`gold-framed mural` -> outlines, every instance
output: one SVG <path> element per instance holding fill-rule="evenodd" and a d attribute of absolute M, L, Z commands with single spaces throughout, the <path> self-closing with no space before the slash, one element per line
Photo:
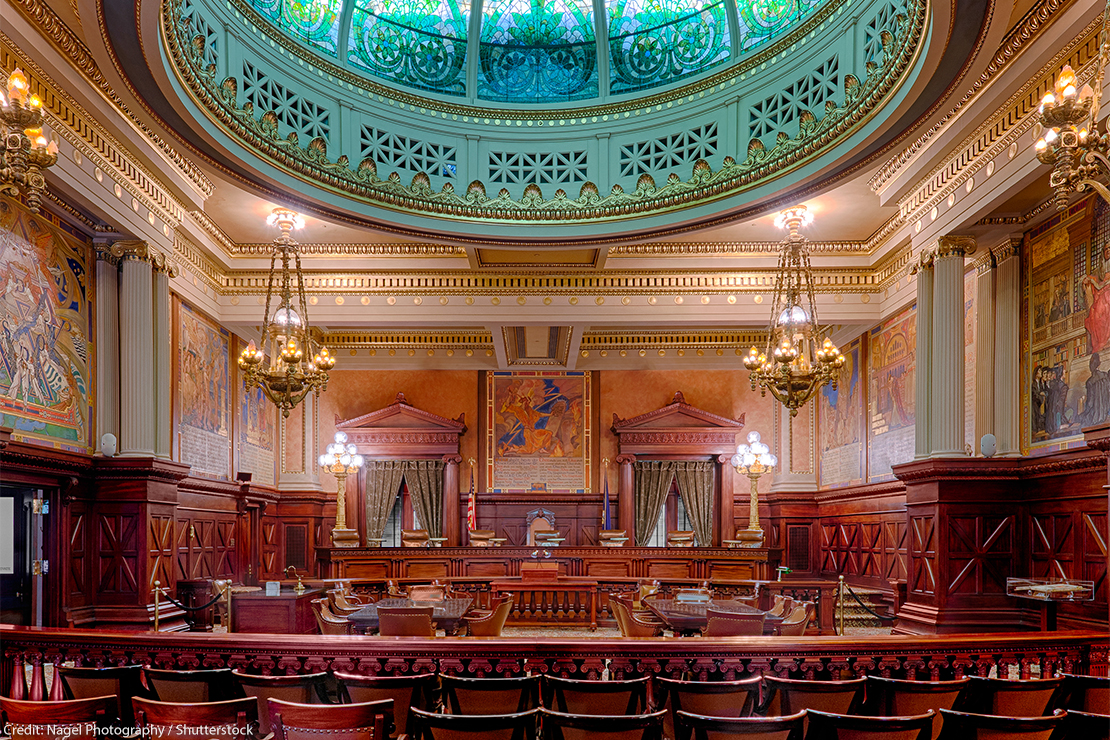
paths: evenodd
<path fill-rule="evenodd" d="M 887 319 L 869 332 L 867 355 L 869 385 L 868 392 L 868 482 L 893 480 L 892 465 L 910 461 L 915 455 L 915 367 L 916 345 L 916 303 Z"/>
<path fill-rule="evenodd" d="M 866 453 L 865 400 L 865 345 L 860 336 L 843 347 L 844 365 L 838 370 L 836 389 L 827 384 L 817 396 L 819 453 L 818 466 L 819 485 L 824 488 L 837 488 L 863 483 L 865 475 Z"/>
<path fill-rule="evenodd" d="M 276 482 L 276 445 L 278 424 L 277 407 L 265 396 L 260 388 L 248 388 L 241 374 L 235 372 L 236 401 L 237 417 L 235 421 L 236 437 L 235 472 L 251 472 L 253 484 L 273 487 Z M 236 338 L 236 357 L 245 345 L 240 339 Z"/>
<path fill-rule="evenodd" d="M 231 416 L 230 333 L 178 298 L 175 302 L 175 332 L 177 355 L 174 392 L 175 402 L 175 422 L 174 449 L 177 460 L 192 465 L 192 474 L 226 479 L 230 477 L 232 458 L 231 436 L 232 422 Z"/>
<path fill-rule="evenodd" d="M 1098 198 L 1090 197 L 1057 214 L 1026 234 L 1023 245 L 1023 434 L 1022 446 L 1024 454 L 1039 455 L 1083 445 L 1081 428 L 1110 421 L 1110 219 L 1110 209 Z"/>
<path fill-rule="evenodd" d="M 591 478 L 592 420 L 591 375 L 589 371 L 501 371 L 487 373 L 486 406 L 486 488 L 492 492 L 531 491 L 589 493 Z"/>
<path fill-rule="evenodd" d="M 80 453 L 90 453 L 94 450 L 92 422 L 93 376 L 93 293 L 95 281 L 90 279 L 89 268 L 93 263 L 92 248 L 87 242 L 41 216 L 33 215 L 15 201 L 0 197 L 0 425 L 12 428 L 14 439 Z"/>

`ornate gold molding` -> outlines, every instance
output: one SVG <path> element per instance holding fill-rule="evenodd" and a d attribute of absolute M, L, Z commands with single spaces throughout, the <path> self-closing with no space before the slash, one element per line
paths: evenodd
<path fill-rule="evenodd" d="M 974 253 L 977 246 L 975 236 L 959 235 L 945 235 L 938 238 L 935 250 L 935 256 L 937 259 L 949 256 L 959 256 L 963 257 Z"/>

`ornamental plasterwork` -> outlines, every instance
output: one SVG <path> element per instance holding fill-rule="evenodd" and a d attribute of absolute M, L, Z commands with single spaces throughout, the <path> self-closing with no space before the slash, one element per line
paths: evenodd
<path fill-rule="evenodd" d="M 295 131 L 282 139 L 276 114 L 270 110 L 257 113 L 249 102 L 240 107 L 238 100 L 239 80 L 233 76 L 217 82 L 215 65 L 205 65 L 202 44 L 180 37 L 189 30 L 180 17 L 180 0 L 168 0 L 162 4 L 163 31 L 174 68 L 193 98 L 216 122 L 256 152 L 291 173 L 333 191 L 342 192 L 387 209 L 427 216 L 488 222 L 552 223 L 567 224 L 660 214 L 734 195 L 757 183 L 774 177 L 820 154 L 867 120 L 895 87 L 914 58 L 925 20 L 925 2 L 916 2 L 908 10 L 913 17 L 900 19 L 897 38 L 884 34 L 882 65 L 868 64 L 865 80 L 844 74 L 845 98 L 842 106 L 829 101 L 820 120 L 807 110 L 800 115 L 798 135 L 792 139 L 781 133 L 775 145 L 768 150 L 758 138 L 751 139 L 745 159 L 739 162 L 729 155 L 715 172 L 705 160 L 697 160 L 688 181 L 671 172 L 662 186 L 649 174 L 640 175 L 634 191 L 628 193 L 618 184 L 606 195 L 592 182 L 583 183 L 576 199 L 560 188 L 548 199 L 537 185 L 527 185 L 520 199 L 514 199 L 504 187 L 493 197 L 481 181 L 475 180 L 460 194 L 449 181 L 436 193 L 427 174 L 418 172 L 407 186 L 395 171 L 382 180 L 372 159 L 365 159 L 353 166 L 346 154 L 332 162 L 324 139 L 318 136 L 302 146 Z"/>

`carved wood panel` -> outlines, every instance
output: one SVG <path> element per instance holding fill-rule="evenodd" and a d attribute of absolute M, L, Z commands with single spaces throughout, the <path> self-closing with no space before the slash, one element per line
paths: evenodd
<path fill-rule="evenodd" d="M 911 567 L 909 588 L 912 592 L 923 594 L 934 594 L 936 590 L 936 547 L 935 518 L 931 516 L 913 516 L 910 521 L 911 531 L 911 542 L 910 559 Z"/>
<path fill-rule="evenodd" d="M 1015 572 L 1017 554 L 1015 550 L 1016 516 L 995 516 L 975 515 L 971 516 L 950 516 L 947 520 L 949 582 L 947 586 L 948 593 L 965 595 L 1004 594 L 1006 589 L 1006 577 L 1020 575 Z"/>
<path fill-rule="evenodd" d="M 97 551 L 98 565 L 96 590 L 99 595 L 137 595 L 139 587 L 139 540 L 141 524 L 137 507 L 125 507 L 117 512 L 101 511 L 96 513 Z"/>
<path fill-rule="evenodd" d="M 907 525 L 904 517 L 883 522 L 883 578 L 888 581 L 893 580 L 905 581 L 908 577 L 907 558 Z"/>
<path fill-rule="evenodd" d="M 1079 515 L 1083 523 L 1082 548 L 1083 568 L 1082 579 L 1095 581 L 1095 602 L 1102 605 L 1104 609 L 1107 602 L 1107 542 L 1108 518 L 1106 512 L 1084 512 Z"/>
<path fill-rule="evenodd" d="M 280 579 L 281 545 L 279 538 L 279 530 L 278 521 L 271 517 L 263 517 L 261 523 L 261 576 L 263 580 L 271 580 Z"/>
<path fill-rule="evenodd" d="M 87 507 L 83 504 L 74 503 L 67 507 L 68 513 L 68 562 L 65 571 L 65 607 L 84 606 L 88 601 L 89 577 L 89 561 L 87 545 Z"/>
<path fill-rule="evenodd" d="M 151 589 L 154 581 L 159 580 L 162 587 L 172 587 L 175 582 L 174 553 L 175 546 L 174 531 L 174 520 L 171 515 L 149 517 L 148 547 L 149 551 L 148 571 Z"/>
<path fill-rule="evenodd" d="M 235 543 L 238 521 L 234 515 L 217 515 L 206 513 L 196 513 L 192 516 L 182 517 L 180 513 L 177 522 L 177 576 L 182 579 L 237 577 Z"/>

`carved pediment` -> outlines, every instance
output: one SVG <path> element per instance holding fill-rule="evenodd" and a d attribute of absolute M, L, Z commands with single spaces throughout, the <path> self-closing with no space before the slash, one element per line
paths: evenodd
<path fill-rule="evenodd" d="M 381 409 L 347 420 L 336 419 L 336 429 L 347 433 L 349 441 L 357 445 L 363 454 L 376 455 L 427 455 L 457 453 L 460 436 L 466 432 L 465 414 L 460 414 L 457 419 L 451 419 L 411 406 L 402 392 L 398 393 L 395 402 Z"/>
<path fill-rule="evenodd" d="M 659 409 L 627 419 L 621 419 L 614 413 L 612 431 L 618 437 L 621 453 L 643 455 L 673 453 L 709 454 L 725 454 L 735 446 L 737 436 L 744 427 L 744 414 L 734 420 L 687 404 L 682 393 L 678 390 L 668 405 Z"/>

